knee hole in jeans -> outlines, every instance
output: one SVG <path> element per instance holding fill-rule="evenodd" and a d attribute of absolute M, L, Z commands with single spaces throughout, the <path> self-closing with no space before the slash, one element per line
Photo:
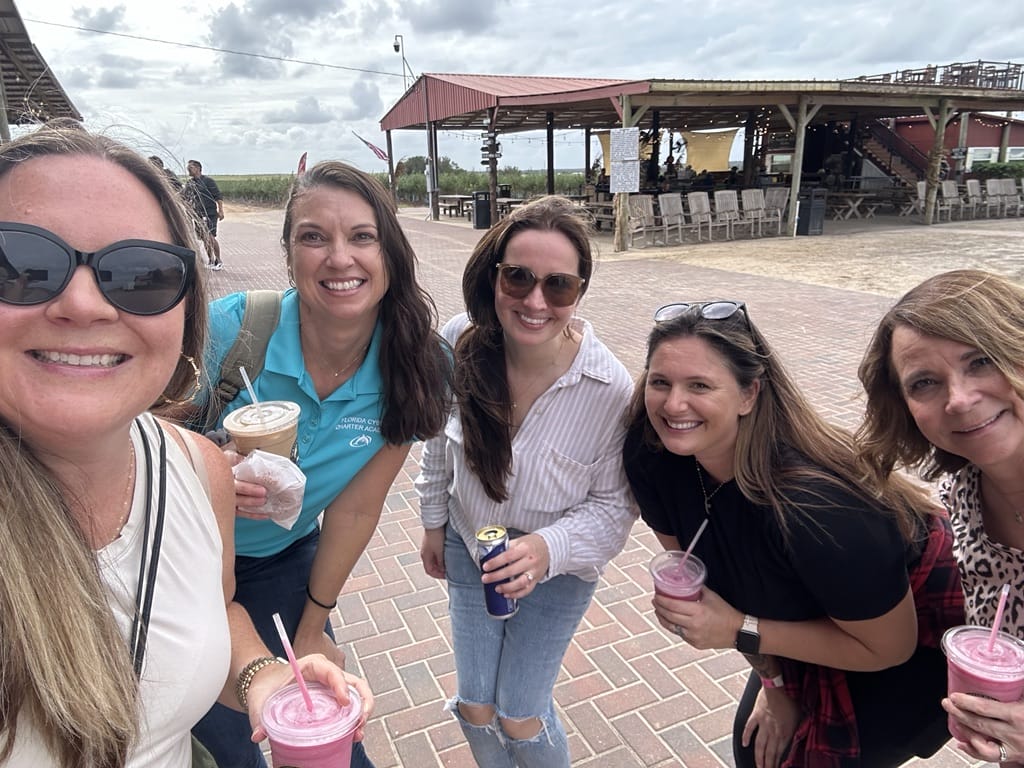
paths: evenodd
<path fill-rule="evenodd" d="M 493 723 L 495 716 L 495 709 L 492 705 L 478 704 L 471 704 L 460 700 L 457 705 L 460 714 L 466 721 L 472 725 L 481 726 L 486 726 Z"/>
<path fill-rule="evenodd" d="M 502 729 L 506 735 L 512 739 L 519 740 L 531 740 L 536 738 L 540 734 L 543 729 L 543 723 L 540 718 L 534 717 L 518 720 L 506 718 L 499 718 Z"/>

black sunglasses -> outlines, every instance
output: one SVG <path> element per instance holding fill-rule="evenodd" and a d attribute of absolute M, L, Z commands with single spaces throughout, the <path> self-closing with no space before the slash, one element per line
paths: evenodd
<path fill-rule="evenodd" d="M 698 310 L 703 318 L 711 320 L 724 320 L 732 317 L 740 311 L 749 328 L 749 320 L 746 313 L 746 306 L 744 302 L 721 300 L 708 302 L 689 302 L 673 303 L 662 306 L 653 314 L 655 323 L 668 322 L 689 312 Z"/>
<path fill-rule="evenodd" d="M 524 299 L 534 288 L 539 281 L 546 302 L 552 306 L 561 308 L 573 305 L 579 297 L 585 279 L 579 276 L 563 273 L 552 273 L 540 279 L 530 268 L 517 265 L 499 263 L 495 265 L 499 274 L 499 284 L 503 293 L 515 299 Z"/>
<path fill-rule="evenodd" d="M 135 315 L 157 315 L 170 310 L 180 302 L 194 279 L 195 253 L 190 249 L 166 243 L 136 239 L 119 241 L 93 253 L 86 253 L 74 249 L 56 235 L 42 228 L 20 223 L 0 222 L 0 302 L 15 305 L 36 305 L 52 300 L 66 288 L 79 265 L 91 268 L 103 297 L 116 308 Z"/>

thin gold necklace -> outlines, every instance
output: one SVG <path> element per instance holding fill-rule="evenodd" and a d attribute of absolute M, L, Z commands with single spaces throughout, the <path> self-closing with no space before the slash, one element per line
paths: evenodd
<path fill-rule="evenodd" d="M 127 477 L 127 482 L 123 497 L 122 513 L 114 529 L 113 534 L 109 541 L 114 541 L 119 537 L 128 519 L 131 507 L 131 503 L 133 498 L 132 489 L 135 478 L 136 462 L 134 443 L 130 444 L 130 459 Z"/>
<path fill-rule="evenodd" d="M 335 371 L 331 368 L 327 368 L 327 370 L 333 371 L 333 377 L 338 378 L 341 374 L 345 372 L 361 359 L 362 359 L 368 350 L 369 344 L 367 344 L 352 360 L 343 367 Z"/>
<path fill-rule="evenodd" d="M 712 491 L 710 495 L 706 492 L 702 477 L 703 472 L 699 463 L 695 461 L 699 483 L 704 501 L 705 512 L 707 517 L 710 517 L 711 513 L 711 500 L 726 483 L 721 483 Z"/>

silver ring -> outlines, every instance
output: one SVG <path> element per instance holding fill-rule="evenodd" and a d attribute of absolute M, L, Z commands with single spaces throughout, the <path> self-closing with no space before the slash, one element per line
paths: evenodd
<path fill-rule="evenodd" d="M 531 572 L 527 571 L 526 573 L 525 571 L 525 575 L 528 580 L 528 581 L 533 582 L 534 578 L 533 574 Z"/>
<path fill-rule="evenodd" d="M 684 629 L 678 624 L 674 624 L 672 630 L 676 634 L 681 638 L 685 639 Z"/>
<path fill-rule="evenodd" d="M 1000 759 L 999 757 L 1001 763 L 1008 762 L 1008 754 L 1005 745 L 1001 742 L 997 742 L 998 744 Z"/>

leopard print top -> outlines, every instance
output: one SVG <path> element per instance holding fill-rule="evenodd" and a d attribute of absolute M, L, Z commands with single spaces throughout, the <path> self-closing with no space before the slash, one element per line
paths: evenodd
<path fill-rule="evenodd" d="M 976 466 L 969 464 L 943 481 L 939 490 L 940 499 L 948 511 L 954 535 L 953 552 L 958 563 L 965 596 L 965 608 L 968 623 L 991 627 L 1002 585 L 1009 582 L 1011 587 L 1001 628 L 1024 639 L 1024 551 L 990 540 L 984 529 L 981 511 L 980 471 Z"/>

